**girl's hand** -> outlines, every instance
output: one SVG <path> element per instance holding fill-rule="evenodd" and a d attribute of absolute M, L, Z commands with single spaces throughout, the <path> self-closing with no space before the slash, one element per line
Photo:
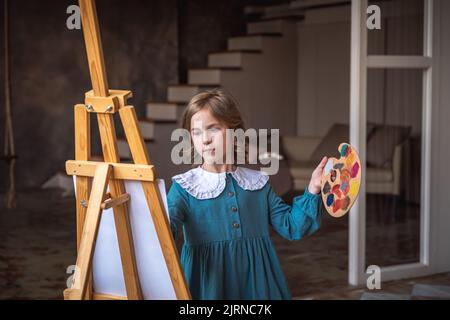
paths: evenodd
<path fill-rule="evenodd" d="M 316 194 L 320 193 L 321 189 L 321 179 L 323 171 L 324 168 L 327 162 L 327 157 L 323 157 L 320 163 L 319 164 L 312 173 L 310 182 L 308 186 L 308 191 L 312 194 Z"/>

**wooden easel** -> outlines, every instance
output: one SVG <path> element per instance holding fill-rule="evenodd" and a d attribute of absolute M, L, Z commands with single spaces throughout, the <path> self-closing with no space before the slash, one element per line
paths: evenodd
<path fill-rule="evenodd" d="M 127 105 L 127 99 L 133 95 L 130 91 L 118 90 L 109 90 L 108 86 L 95 4 L 95 0 L 80 0 L 81 17 L 93 90 L 86 93 L 85 104 L 79 104 L 74 107 L 75 143 L 75 160 L 65 162 L 68 175 L 77 175 L 76 184 L 77 240 L 78 254 L 72 287 L 64 291 L 64 299 L 143 299 L 137 269 L 127 203 L 129 196 L 125 191 L 123 180 L 137 180 L 142 182 L 142 186 L 151 214 L 177 299 L 191 299 L 180 264 L 176 247 L 157 184 L 155 169 L 151 162 L 139 128 L 137 118 L 133 106 Z M 102 209 L 113 208 L 127 297 L 119 297 L 92 292 L 92 262 Z M 119 157 L 113 116 L 118 111 L 132 155 L 134 164 L 122 164 Z M 90 127 L 90 113 L 96 113 L 98 122 L 103 152 L 104 162 L 89 161 L 91 156 Z M 106 195 L 106 189 L 109 184 L 109 193 Z"/>

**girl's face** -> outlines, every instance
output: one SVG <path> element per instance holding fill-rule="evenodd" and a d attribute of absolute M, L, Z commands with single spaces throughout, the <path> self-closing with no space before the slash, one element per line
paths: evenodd
<path fill-rule="evenodd" d="M 210 164 L 225 164 L 226 155 L 226 127 L 217 120 L 211 113 L 208 108 L 203 108 L 192 116 L 191 121 L 191 135 L 195 150 L 201 155 L 205 163 Z"/>

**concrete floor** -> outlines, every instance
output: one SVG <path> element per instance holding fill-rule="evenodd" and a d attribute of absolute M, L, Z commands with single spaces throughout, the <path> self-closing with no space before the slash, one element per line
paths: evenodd
<path fill-rule="evenodd" d="M 60 197 L 58 191 L 40 190 L 35 190 L 28 193 L 20 193 L 17 198 L 18 208 L 13 210 L 4 210 L 4 196 L 1 197 L 2 205 L 0 216 L 0 299 L 61 299 L 67 276 L 65 269 L 76 261 L 76 235 L 74 210 L 75 206 L 74 199 Z"/>
<path fill-rule="evenodd" d="M 75 206 L 73 197 L 61 198 L 59 190 L 33 190 L 18 195 L 18 208 L 14 210 L 7 210 L 3 207 L 4 195 L 0 196 L 1 207 L 0 212 L 0 299 L 62 299 L 62 291 L 66 286 L 67 277 L 66 268 L 76 261 L 75 238 Z M 335 219 L 327 215 L 324 219 L 321 229 L 314 236 L 298 241 L 292 242 L 285 240 L 273 233 L 273 239 L 294 299 L 359 299 L 365 288 L 358 288 L 347 285 L 347 234 L 348 218 Z M 417 223 L 413 209 L 396 209 L 397 216 L 390 215 L 389 207 L 382 210 L 384 216 L 368 213 L 367 243 L 368 253 L 368 262 L 380 265 L 387 265 L 398 262 L 415 261 L 418 254 Z M 413 285 L 417 283 L 445 285 L 450 285 L 450 273 L 417 279 L 413 279 L 383 283 L 381 291 L 399 294 L 410 294 Z M 367 199 L 370 207 L 377 208 L 378 199 Z M 286 201 L 292 198 L 292 194 L 287 196 Z"/>

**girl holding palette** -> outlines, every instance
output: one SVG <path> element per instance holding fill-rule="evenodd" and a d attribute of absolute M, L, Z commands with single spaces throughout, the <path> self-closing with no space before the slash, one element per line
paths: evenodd
<path fill-rule="evenodd" d="M 262 172 L 226 163 L 226 153 L 219 157 L 218 149 L 227 150 L 226 129 L 244 129 L 244 125 L 237 106 L 231 96 L 219 90 L 214 90 L 196 95 L 189 103 L 183 116 L 183 127 L 190 132 L 193 147 L 202 157 L 202 165 L 173 177 L 173 182 L 168 195 L 168 203 L 171 227 L 175 240 L 182 229 L 184 236 L 184 242 L 181 254 L 181 261 L 185 276 L 193 299 L 290 299 L 291 295 L 269 234 L 269 224 L 283 237 L 290 240 L 299 240 L 312 234 L 319 228 L 324 209 L 320 193 L 322 174 L 327 160 L 325 156 L 312 173 L 310 183 L 303 195 L 294 197 L 292 207 L 285 203 L 274 191 L 269 182 L 269 177 Z"/>

